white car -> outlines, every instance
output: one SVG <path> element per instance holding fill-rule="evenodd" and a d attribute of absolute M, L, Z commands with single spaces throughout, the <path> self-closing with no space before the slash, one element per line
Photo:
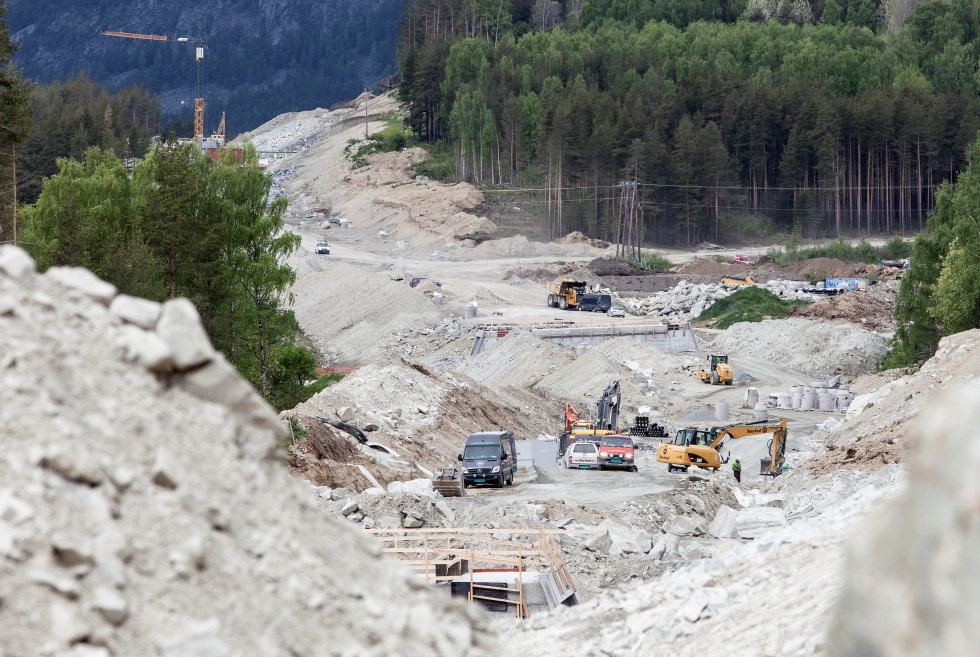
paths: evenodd
<path fill-rule="evenodd" d="M 322 241 L 316 243 L 315 252 L 318 254 L 330 254 L 330 246 L 328 242 Z"/>
<path fill-rule="evenodd" d="M 607 311 L 607 315 L 611 317 L 625 317 L 625 309 L 620 306 L 613 306 Z"/>
<path fill-rule="evenodd" d="M 574 443 L 567 449 L 563 458 L 565 468 L 570 469 L 598 469 L 598 456 L 599 448 L 597 444 L 590 442 L 585 441 Z"/>

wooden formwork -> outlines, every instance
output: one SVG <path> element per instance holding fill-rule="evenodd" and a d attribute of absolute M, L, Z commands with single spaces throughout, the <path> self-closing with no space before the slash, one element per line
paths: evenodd
<path fill-rule="evenodd" d="M 513 605 L 519 618 L 527 618 L 528 612 L 525 597 L 525 573 L 534 571 L 543 582 L 549 604 L 558 604 L 573 595 L 576 590 L 552 531 L 547 530 L 446 528 L 421 528 L 417 529 L 375 529 L 365 530 L 382 543 L 382 552 L 392 556 L 409 566 L 429 583 L 460 581 L 461 576 L 469 575 L 468 601 L 482 600 Z M 500 587 L 474 580 L 474 574 L 482 572 L 514 573 L 513 586 Z M 511 540 L 494 539 L 494 533 L 506 533 L 512 536 Z M 487 595 L 499 591 L 505 591 L 504 597 Z M 594 533 L 594 530 L 580 530 L 573 533 Z"/>

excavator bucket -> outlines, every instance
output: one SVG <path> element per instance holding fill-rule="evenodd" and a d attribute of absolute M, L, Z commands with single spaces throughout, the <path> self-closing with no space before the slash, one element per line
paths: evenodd
<path fill-rule="evenodd" d="M 434 490 L 438 492 L 444 497 L 458 497 L 465 496 L 462 473 L 455 468 L 443 468 L 441 472 L 433 478 L 432 483 Z"/>

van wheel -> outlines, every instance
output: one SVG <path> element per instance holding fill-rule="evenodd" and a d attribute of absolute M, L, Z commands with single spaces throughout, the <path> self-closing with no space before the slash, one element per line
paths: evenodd
<path fill-rule="evenodd" d="M 507 480 L 506 485 L 511 486 L 513 485 L 513 472 L 511 472 L 511 473 Z"/>
<path fill-rule="evenodd" d="M 505 484 L 505 475 L 501 474 L 495 486 L 497 488 L 503 488 Z"/>

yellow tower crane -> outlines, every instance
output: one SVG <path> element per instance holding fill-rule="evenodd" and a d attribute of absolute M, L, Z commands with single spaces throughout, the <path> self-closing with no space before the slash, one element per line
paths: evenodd
<path fill-rule="evenodd" d="M 194 111 L 194 136 L 200 148 L 204 134 L 204 102 L 202 90 L 202 65 L 206 44 L 203 36 L 195 38 L 183 37 L 169 37 L 161 35 L 143 34 L 112 31 L 105 31 L 101 34 L 108 36 L 137 39 L 169 42 L 174 41 L 182 43 L 196 43 L 195 54 L 195 60 L 197 64 L 197 81 Z"/>

